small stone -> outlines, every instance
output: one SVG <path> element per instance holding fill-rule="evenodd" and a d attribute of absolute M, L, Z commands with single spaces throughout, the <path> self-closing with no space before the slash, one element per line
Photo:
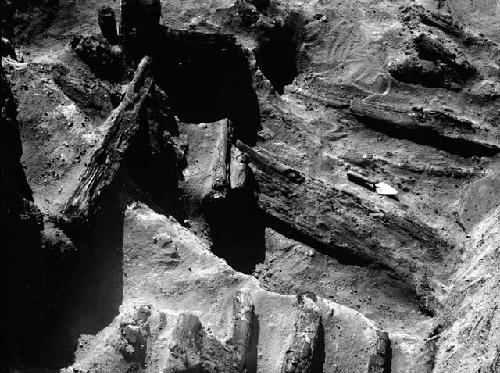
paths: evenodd
<path fill-rule="evenodd" d="M 153 237 L 153 242 L 163 248 L 167 247 L 168 246 L 173 242 L 170 235 L 167 233 L 159 233 Z"/>

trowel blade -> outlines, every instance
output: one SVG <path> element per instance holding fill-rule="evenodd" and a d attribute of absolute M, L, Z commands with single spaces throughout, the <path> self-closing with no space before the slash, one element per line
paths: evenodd
<path fill-rule="evenodd" d="M 375 184 L 376 193 L 380 194 L 381 195 L 397 195 L 398 193 L 398 191 L 386 183 L 382 182 Z"/>

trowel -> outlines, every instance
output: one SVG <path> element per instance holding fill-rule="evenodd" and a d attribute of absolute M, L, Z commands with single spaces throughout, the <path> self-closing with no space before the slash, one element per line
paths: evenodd
<path fill-rule="evenodd" d="M 388 196 L 397 199 L 398 191 L 388 184 L 384 182 L 380 182 L 374 181 L 358 173 L 349 171 L 347 174 L 348 180 L 364 187 L 378 194 Z"/>

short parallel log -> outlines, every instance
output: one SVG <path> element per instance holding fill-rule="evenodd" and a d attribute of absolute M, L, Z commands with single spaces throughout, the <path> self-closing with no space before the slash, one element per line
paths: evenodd
<path fill-rule="evenodd" d="M 446 177 L 460 179 L 470 178 L 485 175 L 484 171 L 477 167 L 448 166 L 434 165 L 423 163 L 414 163 L 413 161 L 407 160 L 400 162 L 374 155 L 371 155 L 367 157 L 354 156 L 345 153 L 340 159 L 358 167 L 363 168 L 376 167 L 381 166 L 400 169 L 419 174 L 424 174 L 436 177 Z"/>
<path fill-rule="evenodd" d="M 378 331 L 378 338 L 376 348 L 376 353 L 372 354 L 369 361 L 368 366 L 368 373 L 385 373 L 390 371 L 391 360 L 390 347 L 390 342 L 389 337 L 387 332 Z"/>
<path fill-rule="evenodd" d="M 284 373 L 311 373 L 314 362 L 315 350 L 319 343 L 321 320 L 321 315 L 312 309 L 302 308 L 299 312 L 295 325 L 293 340 L 286 353 L 281 372 Z"/>
<path fill-rule="evenodd" d="M 212 182 L 208 197 L 211 201 L 215 201 L 226 198 L 229 187 L 230 145 L 229 140 L 229 135 L 230 129 L 228 120 L 224 120 L 220 122 L 221 126 L 215 149 L 216 156 L 212 170 Z"/>
<path fill-rule="evenodd" d="M 233 336 L 229 343 L 234 347 L 236 363 L 238 366 L 238 372 L 244 372 L 247 367 L 247 355 L 250 349 L 251 334 L 255 316 L 254 309 L 254 305 L 250 295 L 244 292 L 237 292 L 233 305 L 234 319 L 233 318 L 234 323 Z"/>
<path fill-rule="evenodd" d="M 195 315 L 189 314 L 181 314 L 178 319 L 176 327 L 173 333 L 172 340 L 170 347 L 170 358 L 166 365 L 162 371 L 170 373 L 177 372 L 201 371 L 202 364 L 203 330 L 201 322 Z"/>
<path fill-rule="evenodd" d="M 248 179 L 248 166 L 246 158 L 244 154 L 236 147 L 232 147 L 231 150 L 230 173 L 230 186 L 231 190 L 242 190 L 246 188 Z"/>
<path fill-rule="evenodd" d="M 238 368 L 239 363 L 235 356 L 236 352 L 232 349 L 225 346 L 213 336 L 207 332 L 197 316 L 190 314 L 181 314 L 178 319 L 176 327 L 173 333 L 171 342 L 169 346 L 169 355 L 160 371 L 165 373 L 212 372 L 238 373 L 245 371 Z"/>

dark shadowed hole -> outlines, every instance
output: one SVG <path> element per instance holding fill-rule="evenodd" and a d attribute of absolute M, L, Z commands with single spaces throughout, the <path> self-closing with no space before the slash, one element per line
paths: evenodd
<path fill-rule="evenodd" d="M 74 353 L 78 346 L 80 335 L 85 334 L 95 335 L 109 324 L 118 314 L 122 299 L 123 275 L 122 271 L 123 219 L 123 210 L 116 202 L 116 198 L 111 198 L 107 206 L 93 220 L 88 229 L 73 240 L 77 250 L 76 256 L 67 268 L 54 266 L 55 272 L 51 274 L 53 282 L 61 281 L 58 292 L 65 294 L 66 298 L 59 307 L 55 308 L 49 318 L 34 331 L 30 341 L 24 345 L 24 352 L 23 367 L 43 367 L 53 369 L 61 368 L 74 363 Z M 69 275 L 63 272 L 72 271 Z"/>
<path fill-rule="evenodd" d="M 231 267 L 240 272 L 247 274 L 252 274 L 255 269 L 257 263 L 263 262 L 265 258 L 265 228 L 264 224 L 261 220 L 256 198 L 252 191 L 253 189 L 249 187 L 247 190 L 230 192 L 227 199 L 223 201 L 217 202 L 205 200 L 203 208 L 208 222 L 210 226 L 210 232 L 212 240 L 212 250 L 214 254 L 225 259 Z"/>
<path fill-rule="evenodd" d="M 153 50 L 155 78 L 160 87 L 165 90 L 171 102 L 173 111 L 183 122 L 214 122 L 221 119 L 228 118 L 232 120 L 235 126 L 235 136 L 250 144 L 256 142 L 256 134 L 260 127 L 260 114 L 257 96 L 252 85 L 252 75 L 249 69 L 247 58 L 242 48 L 237 45 L 234 36 L 222 34 L 207 34 L 192 32 L 176 31 L 161 27 L 156 43 L 157 47 Z"/>
<path fill-rule="evenodd" d="M 284 91 L 284 87 L 293 82 L 298 73 L 298 51 L 300 47 L 303 30 L 303 18 L 298 14 L 291 14 L 282 25 L 278 24 L 269 26 L 261 31 L 258 37 L 258 46 L 255 51 L 256 63 L 264 75 L 271 83 L 276 91 L 281 95 Z"/>

